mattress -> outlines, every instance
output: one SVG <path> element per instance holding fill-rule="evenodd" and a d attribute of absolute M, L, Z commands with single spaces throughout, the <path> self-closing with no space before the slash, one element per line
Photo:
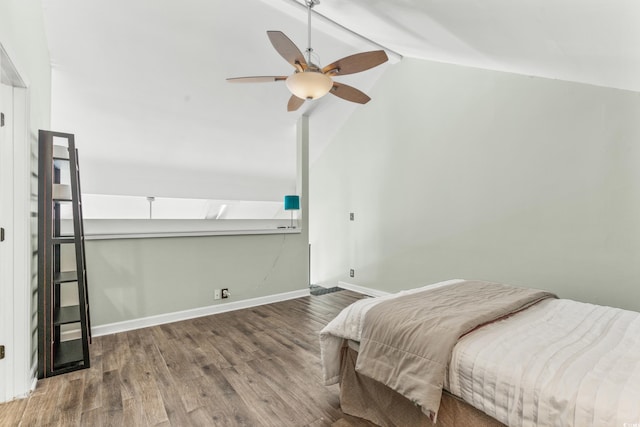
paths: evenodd
<path fill-rule="evenodd" d="M 486 326 L 461 338 L 453 351 L 445 388 L 485 413 L 509 426 L 640 426 L 640 313 L 561 299 L 544 301 L 512 317 Z"/>
<path fill-rule="evenodd" d="M 454 348 L 445 380 L 445 389 L 502 423 L 512 426 L 640 426 L 640 313 L 560 299 L 543 301 L 513 316 L 482 327 L 462 337 Z M 358 341 L 366 313 L 370 307 L 394 296 L 357 301 L 338 315 L 321 333 L 322 364 L 326 384 L 340 380 L 340 352 L 345 339 Z M 444 286 L 457 280 L 434 285 Z"/>

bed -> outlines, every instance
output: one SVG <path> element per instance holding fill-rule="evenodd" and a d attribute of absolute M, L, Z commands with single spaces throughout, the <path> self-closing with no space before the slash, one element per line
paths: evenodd
<path fill-rule="evenodd" d="M 603 426 L 640 427 L 640 313 L 557 298 L 547 292 L 479 281 L 451 280 L 387 296 L 360 300 L 345 309 L 320 332 L 322 368 L 325 384 L 340 383 L 342 412 L 367 419 L 381 426 L 457 425 L 492 426 Z M 449 329 L 454 338 L 449 349 L 448 340 Z M 465 318 L 461 329 L 453 322 Z M 505 300 L 508 307 L 503 308 L 502 295 L 510 295 Z M 469 323 L 466 317 L 476 317 L 476 311 L 481 315 Z"/>

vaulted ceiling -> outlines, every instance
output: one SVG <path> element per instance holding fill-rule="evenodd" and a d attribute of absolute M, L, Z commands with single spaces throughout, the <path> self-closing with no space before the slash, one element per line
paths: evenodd
<path fill-rule="evenodd" d="M 367 108 L 329 95 L 306 104 L 294 114 L 285 110 L 290 94 L 282 82 L 234 85 L 225 81 L 226 77 L 260 75 L 286 75 L 294 71 L 273 48 L 266 35 L 266 30 L 283 30 L 303 51 L 307 43 L 307 14 L 303 4 L 294 0 L 187 0 L 171 2 L 165 0 L 42 0 L 52 65 L 52 126 L 57 130 L 75 132 L 83 166 L 83 191 L 97 193 L 260 200 L 277 200 L 295 186 L 295 125 L 301 113 L 311 115 L 311 161 L 315 159 L 356 108 Z M 314 8 L 312 46 L 322 65 L 357 52 L 385 48 L 393 60 L 374 69 L 336 79 L 372 94 L 376 81 L 403 56 L 584 83 L 640 92 L 640 2 L 633 0 L 569 0 L 549 1 L 471 0 L 449 1 L 419 0 L 324 0 Z"/>

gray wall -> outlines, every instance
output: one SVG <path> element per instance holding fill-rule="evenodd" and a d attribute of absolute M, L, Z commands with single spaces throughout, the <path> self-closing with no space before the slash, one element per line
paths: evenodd
<path fill-rule="evenodd" d="M 92 327 L 145 317 L 304 289 L 308 286 L 308 256 L 306 236 L 302 234 L 287 234 L 222 236 L 100 240 L 86 241 L 87 268 L 89 284 Z M 231 295 L 229 299 L 213 301 L 215 288 L 229 288 Z"/>
<path fill-rule="evenodd" d="M 358 110 L 311 169 L 311 207 L 312 283 L 334 284 L 341 280 L 370 288 L 393 291 L 451 278 L 484 279 L 553 290 L 563 297 L 640 310 L 640 97 L 638 93 L 424 61 L 406 59 L 389 69 L 371 94 L 373 100 Z M 357 220 L 349 222 L 348 212 L 354 212 Z M 348 278 L 349 268 L 355 268 L 355 278 Z"/>

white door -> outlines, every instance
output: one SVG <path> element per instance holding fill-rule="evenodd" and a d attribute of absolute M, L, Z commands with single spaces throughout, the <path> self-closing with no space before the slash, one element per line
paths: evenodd
<path fill-rule="evenodd" d="M 5 118 L 0 129 L 0 227 L 4 228 L 4 239 L 0 244 L 0 344 L 5 346 L 5 357 L 0 360 L 0 402 L 24 396 L 28 393 L 33 382 L 31 365 L 30 320 L 31 241 L 30 236 L 30 152 L 28 125 L 28 92 L 18 72 L 0 43 L 0 110 Z"/>
<path fill-rule="evenodd" d="M 13 179 L 12 150 L 13 145 L 9 110 L 12 105 L 12 88 L 0 83 L 0 112 L 2 112 L 4 125 L 0 129 L 0 225 L 4 230 L 4 238 L 0 245 L 0 345 L 4 345 L 6 349 L 5 357 L 0 360 L 0 402 L 10 399 L 9 390 L 13 390 L 12 359 L 10 342 L 13 335 L 13 261 L 11 228 L 13 221 L 13 192 L 12 183 Z"/>

